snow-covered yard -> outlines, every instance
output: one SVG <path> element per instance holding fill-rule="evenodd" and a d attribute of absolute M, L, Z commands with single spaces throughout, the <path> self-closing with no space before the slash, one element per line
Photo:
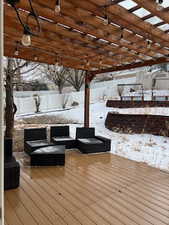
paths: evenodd
<path fill-rule="evenodd" d="M 154 167 L 169 171 L 169 137 L 156 136 L 147 134 L 128 134 L 116 133 L 109 130 L 105 128 L 104 124 L 106 116 L 109 111 L 115 111 L 121 113 L 144 114 L 148 114 L 165 115 L 169 116 L 169 108 L 161 108 L 127 109 L 118 109 L 106 108 L 105 102 L 98 102 L 100 103 L 91 104 L 90 109 L 90 126 L 96 128 L 96 134 L 98 134 L 109 138 L 112 140 L 111 151 L 112 154 L 116 154 L 123 157 L 140 162 L 144 162 Z M 44 123 L 49 125 L 59 123 L 65 124 L 65 123 L 70 125 L 71 136 L 75 138 L 76 127 L 83 126 L 83 104 L 77 107 L 69 110 L 63 111 L 54 112 L 42 114 L 38 114 L 31 116 L 16 117 L 16 128 L 29 126 L 30 128 L 34 123 L 33 127 L 42 126 Z M 51 123 L 50 118 L 53 118 Z M 24 124 L 21 123 L 24 122 Z"/>

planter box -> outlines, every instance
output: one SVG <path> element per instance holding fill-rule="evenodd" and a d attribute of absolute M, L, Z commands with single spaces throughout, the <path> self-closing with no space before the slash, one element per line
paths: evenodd
<path fill-rule="evenodd" d="M 109 112 L 106 119 L 105 124 L 106 128 L 116 132 L 130 133 L 146 133 L 155 135 L 168 136 L 169 136 L 169 117 L 167 116 L 151 115 L 125 114 L 118 114 Z"/>
<path fill-rule="evenodd" d="M 151 107 L 169 107 L 169 101 L 126 101 L 112 100 L 108 100 L 106 104 L 107 107 L 120 108 L 134 108 Z"/>

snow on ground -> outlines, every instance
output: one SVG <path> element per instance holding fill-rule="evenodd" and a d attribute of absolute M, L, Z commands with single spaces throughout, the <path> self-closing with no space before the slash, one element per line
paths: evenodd
<path fill-rule="evenodd" d="M 105 128 L 104 124 L 108 111 L 117 111 L 121 113 L 134 113 L 164 115 L 169 116 L 169 108 L 154 108 L 122 109 L 118 109 L 106 108 L 105 102 L 98 102 L 100 103 L 90 104 L 90 126 L 96 128 L 96 134 L 104 136 L 109 138 L 112 140 L 111 149 L 111 153 L 133 160 L 140 162 L 144 162 L 154 167 L 169 171 L 169 137 L 156 136 L 148 134 L 128 134 L 116 133 L 109 130 Z M 77 107 L 69 110 L 57 112 L 45 113 L 46 116 L 54 116 L 66 119 L 73 122 L 73 124 L 70 124 L 70 129 L 72 137 L 76 137 L 75 136 L 76 127 L 83 126 L 83 104 Z M 17 120 L 23 119 L 26 117 L 18 117 Z M 40 116 L 39 114 L 35 117 Z"/>

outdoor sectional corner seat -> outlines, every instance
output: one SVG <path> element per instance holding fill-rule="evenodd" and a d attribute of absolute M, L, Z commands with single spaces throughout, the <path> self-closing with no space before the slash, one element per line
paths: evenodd
<path fill-rule="evenodd" d="M 76 148 L 76 140 L 71 137 L 70 136 L 69 130 L 69 126 L 53 126 L 52 128 L 51 126 L 50 139 L 51 137 L 51 142 L 52 142 L 56 145 L 65 145 L 66 150 L 67 149 Z"/>
<path fill-rule="evenodd" d="M 76 132 L 77 148 L 83 153 L 94 153 L 105 152 L 110 151 L 111 147 L 111 140 L 101 136 L 95 136 L 95 128 L 78 128 L 77 127 Z"/>
<path fill-rule="evenodd" d="M 24 151 L 29 155 L 37 149 L 44 147 L 50 146 L 54 144 L 53 143 L 49 143 L 47 139 L 47 135 L 46 128 L 30 128 L 28 129 L 24 129 Z"/>

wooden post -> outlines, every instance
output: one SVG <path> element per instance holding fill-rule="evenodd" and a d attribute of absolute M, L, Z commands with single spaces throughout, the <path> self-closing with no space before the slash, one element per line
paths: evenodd
<path fill-rule="evenodd" d="M 89 74 L 87 71 L 85 78 L 85 91 L 84 95 L 85 93 L 84 98 L 84 127 L 89 127 L 89 110 L 90 106 L 89 108 L 90 104 L 90 85 Z"/>
<path fill-rule="evenodd" d="M 4 224 L 4 195 L 3 191 L 4 187 L 4 93 L 3 74 L 3 53 L 3 49 L 4 45 L 3 40 L 3 28 L 4 24 L 3 20 L 4 16 L 3 1 L 1 0 L 0 3 L 0 212 L 1 219 L 0 217 L 0 224 Z"/>

